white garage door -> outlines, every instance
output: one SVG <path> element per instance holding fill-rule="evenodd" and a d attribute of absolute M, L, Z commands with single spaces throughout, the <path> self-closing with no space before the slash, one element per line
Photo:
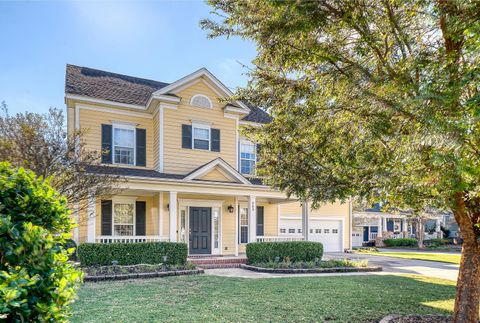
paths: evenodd
<path fill-rule="evenodd" d="M 341 220 L 310 219 L 309 228 L 309 241 L 317 241 L 323 244 L 325 252 L 339 252 L 343 251 L 342 249 L 343 233 Z M 302 236 L 301 227 L 302 229 L 301 219 L 281 218 L 280 221 L 280 236 Z"/>

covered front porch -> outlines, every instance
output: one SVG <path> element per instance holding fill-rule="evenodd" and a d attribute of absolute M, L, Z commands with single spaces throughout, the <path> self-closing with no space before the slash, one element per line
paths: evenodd
<path fill-rule="evenodd" d="M 441 220 L 437 217 L 428 218 L 423 224 L 421 229 L 419 222 L 415 219 L 402 214 L 394 214 L 375 212 L 375 215 L 370 212 L 356 212 L 355 214 L 353 231 L 352 236 L 353 236 L 354 246 L 371 243 L 377 240 L 377 238 L 388 239 L 411 238 L 418 238 L 418 234 L 419 230 L 423 230 L 424 234 L 423 236 L 425 240 L 441 238 L 442 234 L 441 227 Z"/>
<path fill-rule="evenodd" d="M 163 190 L 158 186 L 153 189 L 149 187 L 124 189 L 119 194 L 107 199 L 90 198 L 85 213 L 78 212 L 76 219 L 80 224 L 73 232 L 74 238 L 77 242 L 106 243 L 129 243 L 167 241 L 188 243 L 189 255 L 212 255 L 235 256 L 244 253 L 246 243 L 258 241 L 283 241 L 304 240 L 304 236 L 299 237 L 279 236 L 278 223 L 279 204 L 296 202 L 288 199 L 281 193 L 259 188 L 254 191 L 250 188 L 242 190 L 229 185 L 220 189 L 218 184 L 213 187 L 202 187 L 198 185 L 171 185 L 175 190 Z M 309 217 L 307 211 L 303 218 Z"/>

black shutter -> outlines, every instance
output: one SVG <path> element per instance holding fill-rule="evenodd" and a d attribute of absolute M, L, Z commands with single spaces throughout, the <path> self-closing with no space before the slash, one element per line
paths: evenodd
<path fill-rule="evenodd" d="M 393 220 L 387 220 L 387 231 L 393 232 L 394 230 L 394 224 Z"/>
<path fill-rule="evenodd" d="M 139 166 L 146 166 L 146 129 L 142 129 L 138 128 L 136 130 L 136 165 Z"/>
<path fill-rule="evenodd" d="M 213 129 L 212 127 L 211 132 L 211 151 L 220 152 L 220 129 Z"/>
<path fill-rule="evenodd" d="M 112 234 L 112 201 L 110 200 L 102 200 L 101 203 L 101 235 L 106 236 L 111 236 Z"/>
<path fill-rule="evenodd" d="M 182 125 L 182 148 L 192 148 L 192 126 L 190 125 Z"/>
<path fill-rule="evenodd" d="M 146 202 L 144 201 L 137 201 L 136 204 L 136 216 L 135 220 L 136 226 L 136 235 L 142 236 L 146 235 Z"/>
<path fill-rule="evenodd" d="M 257 206 L 256 212 L 257 210 L 256 218 L 257 216 L 256 231 L 256 235 L 259 236 L 263 236 L 264 234 L 264 207 L 262 206 Z"/>
<path fill-rule="evenodd" d="M 102 139 L 101 138 L 102 142 L 101 144 L 102 148 L 102 155 L 101 162 L 104 163 L 112 163 L 112 125 L 103 124 L 101 125 Z"/>

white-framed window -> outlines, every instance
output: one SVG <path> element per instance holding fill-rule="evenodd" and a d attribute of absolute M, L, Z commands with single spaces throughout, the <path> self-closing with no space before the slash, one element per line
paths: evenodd
<path fill-rule="evenodd" d="M 330 229 L 324 229 L 324 233 L 327 234 L 331 233 L 330 232 Z"/>
<path fill-rule="evenodd" d="M 240 209 L 240 214 L 239 219 L 240 223 L 239 228 L 240 232 L 239 237 L 240 235 L 240 243 L 248 243 L 248 208 L 244 207 L 243 207 L 241 208 Z"/>
<path fill-rule="evenodd" d="M 113 134 L 113 163 L 118 164 L 135 165 L 135 127 L 131 125 L 114 124 L 112 128 Z"/>
<path fill-rule="evenodd" d="M 280 229 L 280 233 L 285 234 L 286 233 L 286 229 L 282 228 Z"/>
<path fill-rule="evenodd" d="M 252 175 L 255 174 L 256 154 L 256 146 L 255 144 L 245 140 L 240 141 L 240 173 L 248 175 Z"/>
<path fill-rule="evenodd" d="M 181 207 L 180 210 L 180 242 L 182 242 L 186 243 L 187 241 L 186 231 L 187 219 L 187 208 L 185 207 Z"/>
<path fill-rule="evenodd" d="M 295 233 L 295 229 L 293 228 L 291 228 L 287 231 L 290 233 Z"/>
<path fill-rule="evenodd" d="M 191 98 L 190 103 L 191 105 L 204 108 L 212 108 L 212 106 L 213 106 L 211 101 L 207 96 L 200 94 L 196 94 Z"/>
<path fill-rule="evenodd" d="M 334 234 L 338 234 L 338 229 L 332 229 L 332 233 Z"/>
<path fill-rule="evenodd" d="M 113 231 L 115 236 L 133 236 L 135 231 L 135 202 L 114 202 L 113 207 Z"/>
<path fill-rule="evenodd" d="M 210 150 L 211 136 L 210 126 L 208 125 L 193 123 L 192 126 L 192 143 L 193 149 L 208 150 Z"/>

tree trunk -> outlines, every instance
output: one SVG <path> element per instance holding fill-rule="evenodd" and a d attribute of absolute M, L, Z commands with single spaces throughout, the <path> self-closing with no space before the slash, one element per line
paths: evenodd
<path fill-rule="evenodd" d="M 455 201 L 456 207 L 454 211 L 455 218 L 462 233 L 463 238 L 462 253 L 458 279 L 457 281 L 456 294 L 454 313 L 454 323 L 464 323 L 479 322 L 480 283 L 480 247 L 478 235 L 478 228 L 475 227 L 478 217 L 477 207 L 476 203 L 466 202 L 462 193 L 455 194 Z"/>
<path fill-rule="evenodd" d="M 420 249 L 424 249 L 424 230 L 425 232 L 424 226 L 423 219 L 422 217 L 418 217 L 417 220 L 417 230 L 418 244 L 418 248 Z"/>
<path fill-rule="evenodd" d="M 464 239 L 462 250 L 462 254 L 456 290 L 456 295 L 454 315 L 454 322 L 458 323 L 463 322 L 467 323 L 479 321 L 480 284 L 480 249 L 476 240 Z"/>

